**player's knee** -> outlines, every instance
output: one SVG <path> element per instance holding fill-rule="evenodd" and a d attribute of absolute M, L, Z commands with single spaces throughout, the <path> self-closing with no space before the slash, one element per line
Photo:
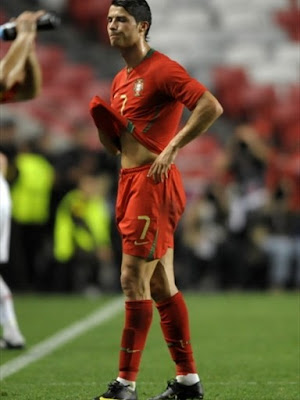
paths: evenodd
<path fill-rule="evenodd" d="M 121 287 L 124 293 L 127 294 L 127 292 L 131 291 L 134 286 L 134 279 L 132 279 L 131 275 L 126 272 L 122 272 L 120 278 Z"/>
<path fill-rule="evenodd" d="M 136 299 L 141 299 L 145 297 L 145 293 L 147 292 L 147 285 L 143 278 L 140 276 L 131 272 L 132 271 L 125 270 L 127 271 L 122 271 L 120 280 L 123 293 L 129 298 Z"/>

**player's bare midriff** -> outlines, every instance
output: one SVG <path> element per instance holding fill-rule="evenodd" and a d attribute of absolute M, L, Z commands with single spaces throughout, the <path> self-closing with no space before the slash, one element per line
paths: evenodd
<path fill-rule="evenodd" d="M 122 149 L 121 158 L 121 164 L 122 168 L 132 168 L 141 166 L 147 164 L 152 163 L 158 155 L 150 151 L 132 136 L 132 134 L 126 132 L 121 135 L 121 145 Z"/>

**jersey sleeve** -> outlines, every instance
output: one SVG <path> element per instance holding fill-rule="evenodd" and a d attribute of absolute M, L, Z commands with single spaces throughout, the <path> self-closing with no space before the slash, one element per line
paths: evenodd
<path fill-rule="evenodd" d="M 172 60 L 168 60 L 168 64 L 161 68 L 160 79 L 162 88 L 164 93 L 180 102 L 186 106 L 190 111 L 194 109 L 198 101 L 207 89 L 204 85 L 195 79 L 191 77 L 185 69 L 181 65 L 176 62 Z"/>

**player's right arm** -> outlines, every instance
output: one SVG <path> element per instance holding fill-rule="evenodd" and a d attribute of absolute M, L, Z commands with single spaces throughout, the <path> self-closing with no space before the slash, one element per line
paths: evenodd
<path fill-rule="evenodd" d="M 16 37 L 4 58 L 0 62 L 0 96 L 3 97 L 4 93 L 10 91 L 16 86 L 15 95 L 12 101 L 26 100 L 33 98 L 38 95 L 41 87 L 41 70 L 35 51 L 36 26 L 36 22 L 39 17 L 44 14 L 44 11 L 31 12 L 25 11 L 16 19 L 17 38 Z"/>

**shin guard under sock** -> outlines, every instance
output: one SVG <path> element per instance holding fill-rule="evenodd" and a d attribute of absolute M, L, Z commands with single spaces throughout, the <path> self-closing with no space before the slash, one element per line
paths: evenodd
<path fill-rule="evenodd" d="M 135 301 L 126 301 L 125 306 L 125 324 L 122 337 L 119 364 L 119 377 L 131 381 L 135 381 L 138 373 L 142 352 L 144 348 L 149 330 L 151 325 L 153 313 L 152 300 L 139 300 Z"/>
<path fill-rule="evenodd" d="M 160 323 L 165 340 L 168 346 L 172 358 L 176 365 L 176 375 L 185 375 L 189 373 L 197 373 L 192 348 L 190 341 L 190 333 L 188 311 L 182 294 L 179 292 L 170 298 L 164 301 L 157 303 L 157 308 L 159 312 L 161 321 Z"/>

